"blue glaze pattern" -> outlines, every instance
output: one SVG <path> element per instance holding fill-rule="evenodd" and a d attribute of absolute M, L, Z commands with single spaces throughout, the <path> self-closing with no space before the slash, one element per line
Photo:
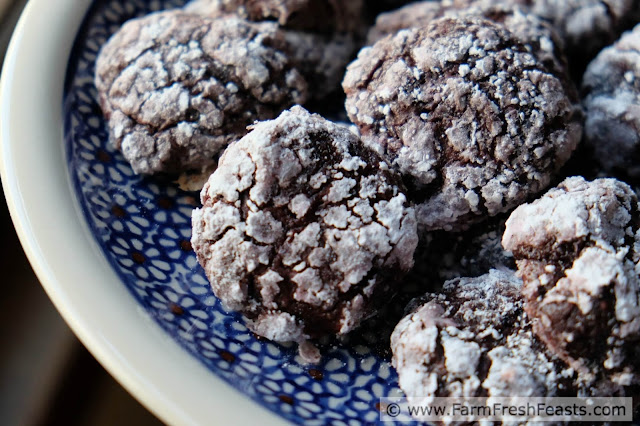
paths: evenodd
<path fill-rule="evenodd" d="M 211 372 L 223 378 L 244 394 L 295 424 L 315 425 L 330 424 L 350 426 L 379 423 L 378 397 L 399 396 L 396 374 L 389 361 L 388 336 L 399 316 L 392 320 L 382 317 L 369 321 L 358 331 L 340 341 L 325 341 L 321 346 L 323 362 L 315 366 L 301 364 L 295 347 L 267 342 L 248 331 L 241 316 L 226 312 L 212 293 L 189 243 L 191 233 L 190 218 L 192 209 L 199 205 L 199 194 L 181 191 L 173 182 L 136 176 L 126 161 L 109 143 L 106 125 L 97 101 L 97 93 L 93 81 L 94 65 L 100 47 L 126 20 L 160 10 L 182 6 L 182 0 L 102 0 L 93 4 L 77 37 L 68 67 L 64 103 L 65 138 L 67 162 L 77 198 L 90 228 L 108 261 L 141 307 L 141 319 L 150 318 L 161 326 L 170 338 L 205 365 Z"/>

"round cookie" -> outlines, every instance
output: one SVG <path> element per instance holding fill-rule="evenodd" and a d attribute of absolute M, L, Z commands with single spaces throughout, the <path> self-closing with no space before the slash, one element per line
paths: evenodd
<path fill-rule="evenodd" d="M 252 21 L 274 21 L 283 27 L 296 30 L 319 32 L 354 32 L 360 30 L 361 24 L 362 0 L 350 0 L 346 1 L 338 0 L 193 0 L 184 7 L 184 11 L 216 17 L 231 13 Z"/>
<path fill-rule="evenodd" d="M 637 197 L 629 186 L 613 179 L 598 179 L 589 183 L 579 176 L 568 179 L 531 204 L 522 205 L 513 212 L 507 222 L 503 242 L 505 249 L 512 251 L 517 261 L 520 275 L 524 282 L 523 292 L 526 312 L 534 321 L 534 330 L 549 348 L 578 372 L 581 382 L 587 385 L 609 382 L 614 387 L 638 386 L 640 382 L 640 277 L 638 273 L 640 256 L 640 217 Z"/>
<path fill-rule="evenodd" d="M 399 385 L 412 405 L 428 405 L 437 397 L 546 397 L 575 395 L 576 391 L 573 384 L 573 372 L 547 350 L 534 334 L 523 309 L 520 293 L 522 282 L 512 273 L 494 271 L 476 278 L 462 278 L 447 282 L 441 294 L 429 294 L 415 302 L 416 309 L 399 322 L 391 336 L 392 362 L 399 375 Z"/>
<path fill-rule="evenodd" d="M 603 50 L 589 65 L 582 81 L 583 104 L 586 116 L 585 125 L 585 142 L 593 155 L 593 159 L 597 162 L 604 172 L 625 178 L 640 179 L 640 24 L 631 32 L 627 33 L 613 45 Z"/>
<path fill-rule="evenodd" d="M 213 164 L 221 150 L 247 133 L 246 127 L 255 121 L 274 117 L 289 106 L 307 100 L 308 84 L 291 59 L 292 49 L 277 25 L 272 23 L 252 23 L 236 18 L 206 19 L 179 11 L 168 11 L 129 21 L 104 45 L 97 60 L 95 81 L 101 106 L 108 121 L 111 140 L 131 164 L 135 172 L 140 174 L 173 173 L 200 169 Z"/>
<path fill-rule="evenodd" d="M 275 120 L 255 124 L 249 134 L 226 150 L 201 194 L 203 207 L 194 211 L 192 244 L 216 295 L 228 309 L 243 312 L 250 320 L 250 326 L 255 333 L 276 341 L 295 341 L 301 343 L 301 354 L 305 360 L 317 361 L 318 355 L 306 339 L 330 335 L 342 335 L 356 328 L 361 321 L 374 313 L 378 304 L 394 293 L 397 284 L 413 265 L 413 254 L 417 244 L 415 213 L 402 191 L 401 180 L 345 126 L 335 124 L 295 106 Z"/>
<path fill-rule="evenodd" d="M 546 187 L 554 174 L 568 159 L 581 137 L 581 118 L 579 107 L 572 102 L 563 77 L 559 77 L 502 26 L 484 18 L 439 18 L 426 27 L 404 30 L 361 51 L 357 60 L 349 66 L 343 85 L 347 96 L 346 107 L 350 118 L 359 127 L 364 141 L 403 174 L 413 200 L 417 203 L 418 220 L 423 230 L 458 230 L 510 209 Z"/>

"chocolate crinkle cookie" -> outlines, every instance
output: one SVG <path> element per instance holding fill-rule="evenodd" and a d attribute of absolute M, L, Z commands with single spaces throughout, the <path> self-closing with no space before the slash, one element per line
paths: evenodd
<path fill-rule="evenodd" d="M 640 24 L 631 32 L 625 34 L 618 42 L 602 51 L 589 65 L 582 81 L 583 101 L 586 116 L 585 127 L 585 142 L 593 155 L 593 159 L 600 165 L 603 171 L 624 178 L 638 180 L 640 176 Z"/>
<path fill-rule="evenodd" d="M 342 335 L 356 328 L 361 321 L 374 313 L 377 305 L 394 292 L 395 285 L 413 265 L 413 254 L 417 244 L 417 228 L 414 211 L 403 192 L 400 178 L 374 153 L 365 147 L 347 127 L 332 123 L 299 107 L 294 107 L 275 120 L 255 124 L 249 134 L 226 150 L 201 194 L 203 207 L 194 211 L 192 244 L 216 295 L 228 309 L 243 312 L 250 320 L 250 327 L 257 334 L 273 340 L 298 342 L 303 360 L 318 362 L 319 353 L 306 339 L 330 335 Z"/>
<path fill-rule="evenodd" d="M 347 96 L 346 106 L 349 116 L 359 128 L 364 141 L 403 174 L 411 197 L 417 204 L 418 221 L 423 230 L 458 230 L 515 207 L 547 186 L 555 172 L 567 161 L 581 137 L 582 129 L 580 107 L 573 102 L 564 76 L 559 76 L 503 26 L 482 18 L 440 18 L 425 27 L 404 30 L 361 51 L 357 60 L 349 66 L 343 85 Z"/>
<path fill-rule="evenodd" d="M 623 393 L 626 387 L 640 384 L 640 252 L 640 217 L 637 197 L 630 187 L 614 179 L 600 179 L 589 182 L 580 177 L 571 177 L 533 203 L 521 206 L 512 213 L 506 224 L 503 246 L 514 253 L 524 285 L 525 311 L 534 321 L 534 330 L 553 352 L 575 369 L 583 386 L 604 389 L 601 393 Z"/>
<path fill-rule="evenodd" d="M 318 0 L 194 0 L 185 6 L 186 11 L 210 17 L 216 17 L 232 15 L 255 21 L 276 20 L 290 45 L 294 48 L 292 59 L 296 61 L 311 88 L 310 97 L 317 100 L 322 99 L 339 89 L 347 65 L 356 51 L 358 35 L 362 30 L 363 26 L 361 18 L 362 1 Z"/>
<path fill-rule="evenodd" d="M 437 397 L 546 397 L 575 395 L 573 384 L 574 373 L 559 359 L 549 352 L 532 331 L 530 322 L 523 310 L 523 302 L 520 294 L 522 282 L 512 273 L 493 270 L 478 278 L 462 278 L 447 282 L 440 294 L 429 294 L 414 303 L 415 309 L 398 323 L 391 337 L 392 362 L 399 375 L 399 385 L 412 405 L 428 405 Z"/>
<path fill-rule="evenodd" d="M 273 118 L 283 110 L 307 99 L 308 85 L 292 59 L 291 47 L 275 23 L 252 23 L 235 18 L 206 19 L 179 11 L 168 11 L 129 21 L 103 47 L 97 60 L 95 81 L 101 106 L 108 121 L 111 140 L 131 164 L 135 172 L 143 174 L 172 173 L 201 169 L 212 164 L 222 149 L 245 134 L 247 126 L 257 120 Z"/>
<path fill-rule="evenodd" d="M 448 5 L 453 2 L 450 0 L 444 0 L 442 1 L 421 1 L 410 3 L 403 7 L 381 14 L 376 17 L 375 24 L 368 30 L 367 39 L 367 43 L 371 45 L 383 38 L 389 35 L 394 35 L 399 31 L 405 29 L 422 27 L 427 25 L 437 18 L 443 17 Z"/>
<path fill-rule="evenodd" d="M 319 32 L 354 32 L 360 30 L 363 0 L 193 0 L 185 6 L 185 11 L 217 17 L 226 14 L 232 13 L 253 21 L 274 21 L 283 27 L 297 30 Z"/>

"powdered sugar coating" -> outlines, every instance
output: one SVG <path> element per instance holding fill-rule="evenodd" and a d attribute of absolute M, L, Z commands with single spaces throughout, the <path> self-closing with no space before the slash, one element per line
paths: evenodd
<path fill-rule="evenodd" d="M 419 307 L 400 321 L 392 335 L 393 364 L 398 372 L 400 386 L 412 404 L 429 404 L 436 397 L 465 397 L 482 396 L 493 397 L 560 396 L 575 393 L 572 383 L 572 372 L 566 369 L 560 360 L 547 351 L 531 330 L 531 325 L 524 312 L 520 293 L 522 282 L 512 273 L 493 270 L 486 275 L 476 278 L 462 278 L 447 282 L 441 294 L 429 294 L 421 299 Z"/>
<path fill-rule="evenodd" d="M 556 75 L 502 26 L 482 18 L 439 18 L 426 27 L 400 31 L 396 36 L 384 39 L 360 52 L 358 59 L 349 66 L 343 85 L 347 95 L 347 113 L 359 127 L 364 141 L 404 174 L 412 196 L 418 203 L 418 221 L 424 230 L 463 228 L 474 222 L 510 209 L 546 187 L 554 173 L 566 162 L 581 137 L 581 115 L 567 93 L 564 79 Z"/>
<path fill-rule="evenodd" d="M 573 102 L 578 102 L 578 94 L 574 84 L 569 75 L 567 61 L 564 51 L 564 41 L 548 22 L 529 12 L 528 8 L 509 2 L 501 2 L 494 0 L 443 0 L 438 2 L 428 1 L 416 2 L 394 11 L 382 14 L 376 19 L 376 23 L 369 31 L 368 40 L 371 45 L 386 35 L 394 34 L 403 29 L 422 27 L 427 25 L 434 20 L 443 16 L 454 17 L 468 17 L 477 16 L 505 26 L 521 43 L 543 63 L 548 66 L 552 73 L 563 81 L 565 89 Z"/>
<path fill-rule="evenodd" d="M 623 387 L 640 384 L 640 372 L 638 366 L 640 331 L 640 277 L 639 273 L 640 243 L 638 201 L 636 195 L 628 185 L 613 179 L 598 179 L 589 183 L 579 176 L 568 179 L 533 203 L 521 206 L 513 212 L 507 222 L 503 242 L 504 247 L 514 253 L 524 285 L 525 309 L 531 318 L 535 319 L 534 330 L 546 343 L 551 350 L 575 368 L 583 384 L 598 386 L 600 381 L 610 382 L 610 386 Z"/>
<path fill-rule="evenodd" d="M 445 9 L 455 8 L 459 9 L 467 7 L 471 4 L 482 7 L 510 7 L 517 6 L 528 12 L 536 15 L 550 23 L 557 32 L 573 67 L 581 74 L 586 65 L 601 49 L 615 41 L 623 31 L 633 26 L 640 18 L 640 1 L 636 0 L 443 0 L 439 2 L 420 2 L 425 4 L 424 9 L 415 3 L 408 6 L 405 16 L 409 21 L 416 22 L 418 14 L 428 19 L 432 13 L 434 18 L 440 16 L 433 13 L 439 9 L 435 4 L 441 3 Z M 393 18 L 382 18 L 377 24 L 384 28 L 391 28 L 396 25 Z"/>
<path fill-rule="evenodd" d="M 394 34 L 403 29 L 422 27 L 443 16 L 457 17 L 464 16 L 475 16 L 482 17 L 503 25 L 544 63 L 553 68 L 555 73 L 559 76 L 567 73 L 567 65 L 564 53 L 564 40 L 556 33 L 551 25 L 534 14 L 529 12 L 527 8 L 512 2 L 498 2 L 494 0 L 443 0 L 441 1 L 423 1 L 412 3 L 400 9 L 379 15 L 376 20 L 376 24 L 370 29 L 367 37 L 369 45 L 374 43 L 387 35 Z"/>
<path fill-rule="evenodd" d="M 271 23 L 251 23 L 232 17 L 211 20 L 177 11 L 167 11 L 128 21 L 103 47 L 96 63 L 96 82 L 103 111 L 109 121 L 110 137 L 131 164 L 136 173 L 149 174 L 161 172 L 175 173 L 190 169 L 198 169 L 212 164 L 221 150 L 247 132 L 246 126 L 255 120 L 271 118 L 293 104 L 305 101 L 307 97 L 307 83 L 290 59 L 290 47 L 276 25 Z"/>
<path fill-rule="evenodd" d="M 256 333 L 277 341 L 298 341 L 333 334 L 345 334 L 374 312 L 380 297 L 394 293 L 394 285 L 413 265 L 413 255 L 417 242 L 415 214 L 400 187 L 400 179 L 346 127 L 334 124 L 295 106 L 275 120 L 256 124 L 248 135 L 227 149 L 201 194 L 203 208 L 194 210 L 192 244 L 216 295 L 229 309 L 241 311 L 252 320 L 252 328 Z"/>
<path fill-rule="evenodd" d="M 627 33 L 615 44 L 605 49 L 589 64 L 582 83 L 584 99 L 583 103 L 586 115 L 585 128 L 585 141 L 593 152 L 593 157 L 605 172 L 612 173 L 623 177 L 640 178 L 640 25 L 632 31 Z"/>
<path fill-rule="evenodd" d="M 214 0 L 193 0 L 185 6 L 185 11 L 216 17 L 231 13 L 252 21 L 276 21 L 282 27 L 304 31 L 323 32 L 354 32 L 359 30 L 361 25 L 362 0 Z"/>
<path fill-rule="evenodd" d="M 331 0 L 195 0 L 185 5 L 185 10 L 210 17 L 234 15 L 253 21 L 276 20 L 287 40 L 293 49 L 291 57 L 296 63 L 312 89 L 309 94 L 311 98 L 322 99 L 339 88 L 346 67 L 352 57 L 357 46 L 355 34 L 362 28 L 361 14 L 362 0 L 351 0 L 347 1 Z"/>

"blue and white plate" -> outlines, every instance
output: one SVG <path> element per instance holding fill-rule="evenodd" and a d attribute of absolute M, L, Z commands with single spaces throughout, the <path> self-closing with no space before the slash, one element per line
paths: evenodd
<path fill-rule="evenodd" d="M 190 246 L 190 214 L 199 203 L 199 194 L 182 191 L 171 181 L 136 176 L 121 155 L 109 144 L 106 124 L 99 107 L 93 82 L 94 65 L 100 47 L 126 20 L 159 10 L 182 6 L 182 0 L 103 0 L 94 2 L 73 0 L 31 0 L 11 45 L 3 75 L 0 123 L 2 142 L 2 180 L 21 240 L 47 292 L 76 333 L 108 370 L 151 410 L 169 423 L 214 423 L 218 421 L 279 420 L 258 407 L 259 405 L 296 424 L 360 425 L 379 422 L 379 398 L 399 395 L 396 373 L 391 366 L 387 339 L 402 306 L 390 307 L 390 314 L 370 321 L 359 331 L 340 341 L 328 341 L 321 345 L 323 361 L 312 366 L 301 363 L 294 347 L 271 343 L 249 332 L 241 316 L 225 311 L 213 294 Z"/>

